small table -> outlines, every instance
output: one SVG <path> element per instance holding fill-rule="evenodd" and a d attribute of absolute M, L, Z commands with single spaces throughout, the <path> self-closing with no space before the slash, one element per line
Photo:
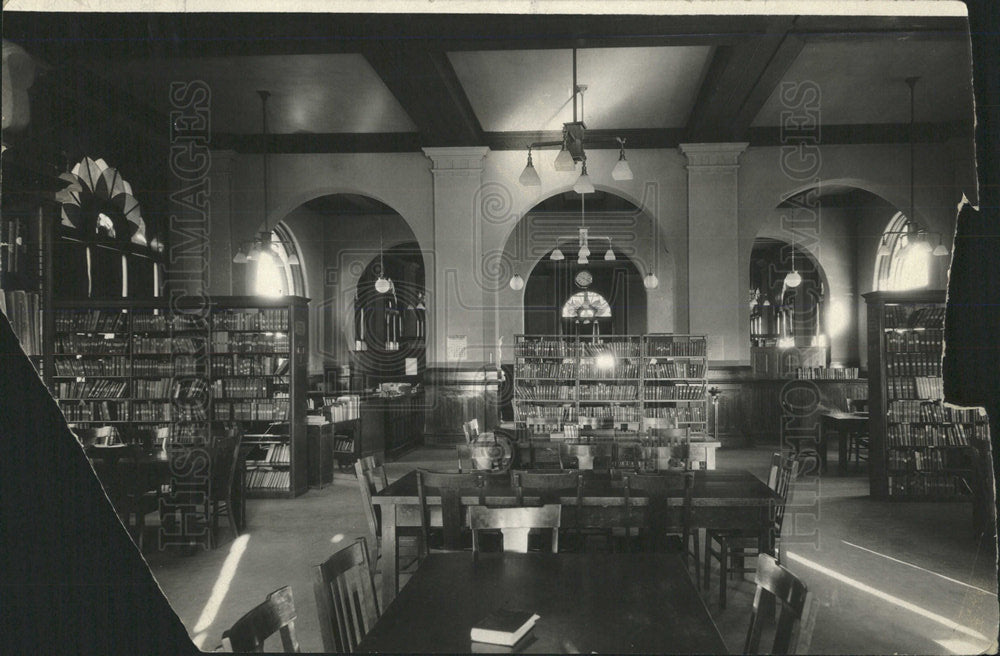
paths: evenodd
<path fill-rule="evenodd" d="M 846 476 L 849 457 L 848 448 L 849 436 L 868 432 L 868 413 L 851 413 L 833 410 L 820 413 L 819 422 L 820 433 L 819 437 L 821 466 L 823 472 L 827 471 L 827 453 L 828 433 L 833 432 L 838 434 L 838 454 L 839 458 L 838 467 L 838 476 Z"/>
<path fill-rule="evenodd" d="M 470 553 L 431 554 L 358 646 L 358 652 L 472 652 L 470 630 L 474 624 L 498 608 L 518 608 L 541 616 L 529 636 L 516 647 L 525 653 L 728 653 L 726 646 L 679 555 L 662 553 L 480 554 L 477 562 Z"/>

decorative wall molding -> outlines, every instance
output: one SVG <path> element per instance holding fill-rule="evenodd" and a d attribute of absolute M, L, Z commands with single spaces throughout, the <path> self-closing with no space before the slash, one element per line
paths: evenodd
<path fill-rule="evenodd" d="M 715 168 L 724 168 L 735 167 L 739 165 L 739 156 L 749 147 L 749 142 L 737 142 L 733 143 L 704 143 L 680 144 L 679 149 L 688 159 L 687 169 L 698 167 Z"/>

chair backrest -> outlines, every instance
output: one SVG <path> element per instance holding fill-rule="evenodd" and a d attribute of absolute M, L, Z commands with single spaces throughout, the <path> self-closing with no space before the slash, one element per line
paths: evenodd
<path fill-rule="evenodd" d="M 370 567 L 366 542 L 363 536 L 347 547 L 334 554 L 323 563 L 315 567 L 314 589 L 321 632 L 325 651 L 343 653 L 355 651 L 358 644 L 376 622 L 380 614 Z"/>
<path fill-rule="evenodd" d="M 479 434 L 479 428 L 478 419 L 475 418 L 463 423 L 463 430 L 467 444 L 469 444 L 477 438 Z"/>
<path fill-rule="evenodd" d="M 847 402 L 847 408 L 848 412 L 868 412 L 868 399 L 852 399 Z"/>
<path fill-rule="evenodd" d="M 376 547 L 381 536 L 381 529 L 372 499 L 373 496 L 388 486 L 388 481 L 382 457 L 378 455 L 370 455 L 358 459 L 355 463 L 355 469 L 363 503 L 363 507 L 373 539 L 373 543 Z"/>
<path fill-rule="evenodd" d="M 679 527 L 688 527 L 690 523 L 693 494 L 694 472 L 664 472 L 655 474 L 627 474 L 623 476 L 623 483 L 625 499 L 625 527 L 630 528 L 631 506 L 632 491 L 642 491 L 650 497 L 649 521 L 650 525 L 660 529 Z M 683 493 L 683 501 L 679 525 L 667 516 L 672 516 L 665 502 L 666 497 L 676 496 L 679 491 Z"/>
<path fill-rule="evenodd" d="M 777 473 L 777 477 L 773 489 L 780 499 L 774 506 L 773 513 L 773 529 L 775 538 L 780 537 L 786 503 L 790 495 L 793 484 L 798 472 L 798 461 L 793 457 L 789 456 L 782 459 Z"/>
<path fill-rule="evenodd" d="M 561 504 L 550 504 L 536 507 L 504 507 L 492 508 L 480 505 L 469 508 L 469 524 L 472 531 L 473 552 L 477 554 L 479 550 L 479 531 L 486 529 L 500 529 L 504 538 L 504 551 L 527 553 L 527 534 L 530 529 L 552 529 L 552 553 L 558 553 L 558 537 L 561 515 Z"/>
<path fill-rule="evenodd" d="M 762 620 L 760 610 L 761 599 L 764 593 L 772 595 L 779 601 L 782 607 L 779 614 L 772 647 L 762 652 L 777 655 L 807 653 L 815 620 L 816 607 L 814 599 L 804 584 L 792 573 L 780 565 L 774 557 L 766 554 L 759 554 L 755 575 L 756 589 L 751 612 L 751 619 L 743 651 L 744 654 L 760 654 L 760 638 Z"/>
<path fill-rule="evenodd" d="M 427 503 L 428 489 L 438 489 L 441 499 L 441 510 L 444 539 L 444 548 L 453 550 L 460 548 L 460 535 L 462 520 L 462 511 L 460 489 L 478 489 L 479 505 L 485 505 L 485 487 L 487 480 L 495 478 L 486 472 L 457 473 L 453 472 L 436 472 L 417 469 L 417 485 L 420 508 L 422 538 L 422 548 L 426 550 L 430 534 L 430 510 Z M 502 475 L 509 483 L 509 474 L 503 471 Z"/>
<path fill-rule="evenodd" d="M 239 457 L 241 438 L 240 434 L 230 434 L 213 438 L 211 470 L 211 499 L 215 500 L 226 499 L 230 498 Z"/>
<path fill-rule="evenodd" d="M 523 505 L 523 492 L 524 488 L 547 491 L 576 489 L 576 505 L 580 506 L 582 502 L 582 496 L 584 475 L 578 470 L 524 471 L 519 471 L 512 472 L 512 481 L 517 497 L 517 502 L 519 506 Z"/>
<path fill-rule="evenodd" d="M 291 587 L 285 586 L 269 594 L 266 600 L 247 613 L 222 634 L 223 646 L 233 652 L 263 652 L 265 639 L 279 632 L 284 652 L 298 653 L 300 649 L 295 635 L 294 622 L 296 616 Z"/>
<path fill-rule="evenodd" d="M 776 452 L 771 455 L 771 460 L 767 482 L 768 487 L 773 490 L 777 490 L 778 476 L 784 459 L 780 452 Z"/>
<path fill-rule="evenodd" d="M 612 444 L 559 444 L 559 456 L 561 469 L 568 469 L 567 465 L 573 460 L 576 460 L 578 469 L 593 469 L 594 461 L 597 458 L 610 458 L 612 451 Z"/>

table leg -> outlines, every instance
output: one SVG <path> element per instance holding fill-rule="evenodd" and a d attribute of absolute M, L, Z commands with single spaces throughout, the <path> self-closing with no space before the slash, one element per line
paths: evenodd
<path fill-rule="evenodd" d="M 382 505 L 381 521 L 382 535 L 381 550 L 382 591 L 379 601 L 379 605 L 383 612 L 395 597 L 398 589 L 398 568 L 396 518 L 396 504 Z"/>
<path fill-rule="evenodd" d="M 838 471 L 838 475 L 843 476 L 847 475 L 847 468 L 849 460 L 848 445 L 850 441 L 850 431 L 842 430 L 838 432 L 838 452 L 839 456 Z"/>

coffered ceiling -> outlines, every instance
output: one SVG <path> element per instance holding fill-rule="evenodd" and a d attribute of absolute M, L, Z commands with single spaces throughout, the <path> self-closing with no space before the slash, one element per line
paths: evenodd
<path fill-rule="evenodd" d="M 533 141 L 557 139 L 563 122 L 572 120 L 572 51 L 578 49 L 577 83 L 588 86 L 581 108 L 588 129 L 604 137 L 626 136 L 630 148 L 669 147 L 685 141 L 748 140 L 756 144 L 777 143 L 781 119 L 780 84 L 787 81 L 813 81 L 821 91 L 820 115 L 826 144 L 908 139 L 909 100 L 905 77 L 921 76 L 916 95 L 917 139 L 937 139 L 971 130 L 972 98 L 966 22 L 955 18 L 769 16 L 519 16 L 277 15 L 116 15 L 5 14 L 3 34 L 66 76 L 89 75 L 141 110 L 153 125 L 170 111 L 167 90 L 172 81 L 202 79 L 210 85 L 214 145 L 250 152 L 262 149 L 259 89 L 269 90 L 270 152 L 412 151 L 424 146 L 487 145 L 494 149 L 521 149 Z"/>

